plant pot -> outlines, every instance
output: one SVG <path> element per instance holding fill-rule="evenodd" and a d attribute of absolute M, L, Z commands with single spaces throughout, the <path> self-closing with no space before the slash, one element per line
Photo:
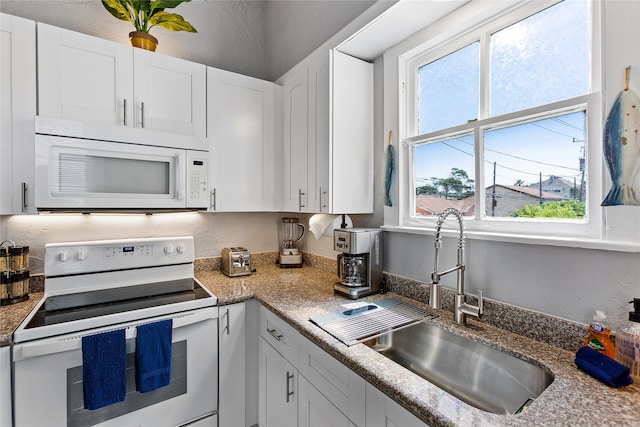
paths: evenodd
<path fill-rule="evenodd" d="M 129 33 L 130 43 L 131 41 L 132 46 L 152 51 L 155 51 L 158 41 L 155 37 L 145 32 L 138 31 L 134 31 Z"/>

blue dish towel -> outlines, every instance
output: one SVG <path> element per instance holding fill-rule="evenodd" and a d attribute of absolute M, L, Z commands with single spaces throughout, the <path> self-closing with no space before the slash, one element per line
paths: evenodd
<path fill-rule="evenodd" d="M 98 409 L 125 400 L 126 392 L 126 344 L 125 329 L 116 330 L 82 337 L 83 379 L 83 386 L 84 408 L 91 410 Z"/>
<path fill-rule="evenodd" d="M 170 384 L 171 366 L 172 319 L 152 323 L 138 326 L 137 331 L 135 360 L 136 362 L 136 390 L 143 393 L 152 391 L 156 389 Z"/>
<path fill-rule="evenodd" d="M 610 386 L 615 387 L 625 386 L 634 383 L 630 375 L 630 369 L 607 356 L 591 348 L 584 346 L 576 354 L 575 362 L 578 367 L 593 377 Z"/>

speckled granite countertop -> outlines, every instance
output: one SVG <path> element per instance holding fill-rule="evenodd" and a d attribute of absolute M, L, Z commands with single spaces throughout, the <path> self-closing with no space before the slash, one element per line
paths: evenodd
<path fill-rule="evenodd" d="M 362 344 L 348 347 L 308 321 L 309 317 L 333 311 L 347 300 L 334 294 L 332 286 L 338 276 L 307 266 L 301 269 L 281 269 L 273 265 L 257 266 L 257 272 L 250 276 L 229 278 L 216 271 L 197 272 L 195 276 L 217 296 L 221 305 L 244 301 L 253 297 L 286 321 L 305 336 L 422 419 L 431 425 L 490 426 L 607 426 L 640 426 L 640 386 L 635 385 L 620 389 L 607 387 L 578 369 L 574 363 L 574 353 L 473 320 L 468 321 L 470 328 L 454 325 L 451 312 L 439 310 L 440 317 L 431 322 L 521 357 L 548 368 L 555 377 L 554 381 L 524 413 L 516 415 L 496 415 L 475 408 L 461 401 Z M 393 297 L 404 299 L 412 304 L 428 308 L 424 304 L 390 293 L 366 298 L 372 301 Z"/>
<path fill-rule="evenodd" d="M 333 294 L 332 286 L 338 276 L 309 266 L 299 269 L 281 269 L 274 265 L 258 265 L 257 272 L 249 276 L 229 278 L 217 271 L 196 271 L 196 277 L 218 297 L 220 306 L 255 298 L 311 340 L 429 424 L 435 425 L 487 426 L 640 426 L 640 384 L 618 389 L 607 387 L 578 369 L 573 362 L 574 353 L 473 320 L 469 320 L 470 328 L 454 325 L 451 311 L 439 310 L 440 317 L 431 321 L 441 326 L 529 360 L 550 370 L 556 379 L 524 413 L 516 415 L 496 415 L 475 408 L 461 401 L 362 344 L 348 347 L 311 323 L 309 317 L 333 311 L 347 300 Z M 0 345 L 10 345 L 13 331 L 42 297 L 42 292 L 31 293 L 27 302 L 0 308 Z M 367 298 L 372 301 L 393 297 L 404 299 L 412 304 L 428 308 L 425 304 L 390 293 Z"/>

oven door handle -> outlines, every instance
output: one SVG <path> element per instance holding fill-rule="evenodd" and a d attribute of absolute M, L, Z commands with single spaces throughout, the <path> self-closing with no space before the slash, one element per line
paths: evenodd
<path fill-rule="evenodd" d="M 107 331 L 121 329 L 126 329 L 126 340 L 135 338 L 137 334 L 136 327 L 146 323 L 150 323 L 171 318 L 173 319 L 173 330 L 174 330 L 211 319 L 217 319 L 218 315 L 218 306 L 182 313 L 177 315 L 175 314 L 149 319 L 135 321 L 109 327 L 99 328 L 89 332 L 81 333 L 74 335 L 67 335 L 59 337 L 42 339 L 29 342 L 14 344 L 13 354 L 14 361 L 18 361 L 34 357 L 82 349 L 82 337 Z"/>

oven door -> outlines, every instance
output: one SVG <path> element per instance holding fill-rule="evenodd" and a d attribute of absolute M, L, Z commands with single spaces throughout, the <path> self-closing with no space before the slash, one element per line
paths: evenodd
<path fill-rule="evenodd" d="M 217 344 L 217 306 L 182 313 L 158 317 L 72 334 L 15 344 L 13 348 L 14 378 L 14 420 L 16 426 L 181 426 L 198 420 L 198 425 L 217 426 L 218 351 Z M 124 401 L 94 410 L 84 410 L 82 376 L 82 336 L 126 327 L 127 347 L 127 393 Z M 134 358 L 136 325 L 173 318 L 171 378 L 170 384 L 147 393 L 135 392 Z"/>
<path fill-rule="evenodd" d="M 124 209 L 143 208 L 172 209 L 185 208 L 186 176 L 186 150 L 121 143 L 41 135 L 35 136 L 36 165 L 36 178 L 35 195 L 36 207 L 41 210 L 52 209 Z"/>

